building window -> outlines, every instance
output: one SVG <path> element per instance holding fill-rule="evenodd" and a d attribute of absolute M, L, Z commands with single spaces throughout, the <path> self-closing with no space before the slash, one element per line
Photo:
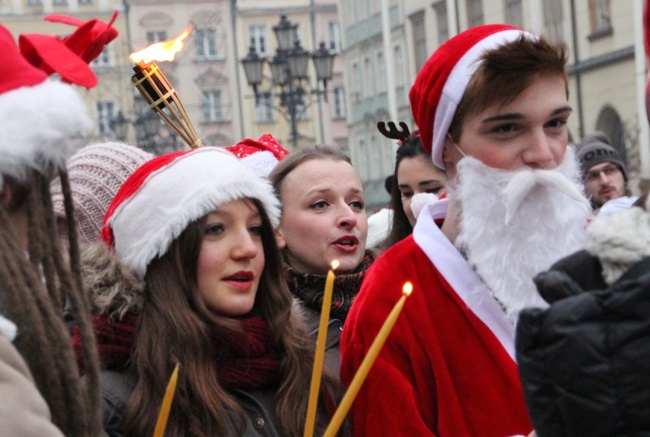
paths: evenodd
<path fill-rule="evenodd" d="M 329 49 L 335 53 L 339 53 L 341 49 L 340 38 L 340 29 L 338 21 L 328 21 L 328 29 Z"/>
<path fill-rule="evenodd" d="M 411 21 L 412 25 L 413 38 L 416 70 L 419 71 L 426 61 L 428 57 L 426 46 L 426 36 L 424 18 L 424 11 L 421 11 L 414 14 L 409 17 Z"/>
<path fill-rule="evenodd" d="M 352 66 L 353 76 L 353 82 L 352 86 L 354 95 L 355 96 L 354 101 L 358 101 L 362 96 L 362 88 L 361 90 L 362 85 L 361 74 L 360 69 L 358 63 L 354 63 Z"/>
<path fill-rule="evenodd" d="M 359 168 L 364 169 L 361 176 L 364 181 L 370 179 L 370 173 L 371 175 L 370 166 L 370 162 L 369 158 L 370 154 L 368 148 L 368 146 L 365 139 L 359 139 L 359 150 L 361 158 L 361 162 Z"/>
<path fill-rule="evenodd" d="M 42 2 L 41 0 L 27 0 L 27 6 L 39 6 L 43 3 Z"/>
<path fill-rule="evenodd" d="M 589 9 L 590 21 L 592 36 L 601 36 L 610 35 L 612 32 L 610 5 L 610 0 L 589 0 Z"/>
<path fill-rule="evenodd" d="M 109 67 L 113 65 L 113 45 L 106 45 L 103 50 L 97 58 L 90 63 L 91 67 L 98 68 L 105 67 Z"/>
<path fill-rule="evenodd" d="M 67 0 L 53 0 L 53 5 L 58 6 L 63 6 L 67 5 Z"/>
<path fill-rule="evenodd" d="M 146 33 L 146 37 L 148 44 L 151 44 L 168 40 L 167 35 L 167 31 L 161 30 L 163 31 L 150 31 Z"/>
<path fill-rule="evenodd" d="M 78 3 L 81 5 L 89 5 L 93 3 L 93 0 L 78 0 Z"/>
<path fill-rule="evenodd" d="M 511 25 L 522 28 L 523 26 L 523 19 L 522 4 L 521 0 L 505 0 L 505 22 Z"/>
<path fill-rule="evenodd" d="M 438 45 L 442 45 L 449 37 L 449 30 L 447 12 L 447 8 L 446 1 L 443 0 L 433 5 L 434 10 L 436 18 L 436 22 L 438 34 Z"/>
<path fill-rule="evenodd" d="M 215 122 L 224 120 L 223 113 L 222 94 L 220 90 L 211 90 L 209 91 L 203 91 L 202 96 L 202 106 L 203 120 L 206 122 Z"/>
<path fill-rule="evenodd" d="M 404 72 L 404 65 L 402 51 L 400 46 L 394 46 L 394 57 L 393 61 L 395 66 L 395 82 L 396 86 L 404 86 L 405 75 Z"/>
<path fill-rule="evenodd" d="M 483 13 L 482 0 L 467 0 L 466 3 L 468 23 L 468 27 L 473 27 L 477 26 L 482 25 L 484 21 Z"/>
<path fill-rule="evenodd" d="M 552 44 L 560 44 L 564 42 L 563 30 L 562 29 L 563 18 L 562 9 L 563 7 L 562 0 L 543 0 L 543 11 L 544 25 L 547 39 Z"/>
<path fill-rule="evenodd" d="M 386 85 L 385 80 L 386 82 L 385 68 L 383 56 L 383 52 L 378 52 L 376 57 L 377 65 L 377 88 L 379 92 L 384 92 L 386 89 Z"/>
<path fill-rule="evenodd" d="M 372 67 L 372 62 L 370 58 L 365 58 L 364 63 L 364 69 L 365 85 L 366 83 L 365 90 L 365 97 L 373 97 L 375 93 L 374 71 Z"/>
<path fill-rule="evenodd" d="M 111 135 L 112 131 L 110 126 L 110 122 L 116 114 L 116 110 L 114 102 L 110 101 L 97 101 L 97 116 L 98 130 L 100 135 Z"/>
<path fill-rule="evenodd" d="M 266 54 L 267 46 L 266 39 L 266 26 L 262 25 L 255 25 L 249 27 L 250 41 L 250 46 L 254 47 L 259 55 Z"/>
<path fill-rule="evenodd" d="M 218 57 L 217 42 L 217 32 L 213 29 L 197 29 L 195 32 L 195 36 L 196 54 L 198 59 L 214 59 Z"/>
<path fill-rule="evenodd" d="M 333 89 L 334 107 L 334 118 L 340 119 L 346 117 L 346 105 L 344 89 L 343 87 L 336 87 Z"/>
<path fill-rule="evenodd" d="M 255 121 L 258 123 L 267 123 L 273 121 L 272 98 L 271 93 L 260 93 L 259 97 L 259 101 L 255 108 Z"/>

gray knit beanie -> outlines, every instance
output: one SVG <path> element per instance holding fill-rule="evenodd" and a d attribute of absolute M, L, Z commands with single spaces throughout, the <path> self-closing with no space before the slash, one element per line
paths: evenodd
<path fill-rule="evenodd" d="M 585 136 L 582 140 L 577 149 L 577 156 L 580 161 L 583 177 L 588 173 L 589 169 L 595 165 L 605 162 L 610 162 L 618 166 L 627 182 L 627 175 L 626 168 L 618 152 L 613 148 L 607 135 L 603 132 L 599 131 L 595 131 Z"/>
<path fill-rule="evenodd" d="M 116 192 L 127 177 L 139 166 L 154 156 L 134 146 L 118 142 L 106 142 L 87 145 L 71 156 L 67 162 L 67 166 L 80 241 L 89 243 L 98 240 L 103 219 L 106 211 Z M 57 177 L 51 184 L 52 199 L 55 215 L 60 218 L 65 216 L 63 198 L 60 181 Z"/>

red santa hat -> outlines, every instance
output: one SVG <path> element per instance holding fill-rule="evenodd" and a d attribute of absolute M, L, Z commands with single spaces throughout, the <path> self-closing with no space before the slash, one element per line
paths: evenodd
<path fill-rule="evenodd" d="M 480 57 L 487 51 L 517 39 L 523 34 L 534 38 L 534 35 L 513 26 L 498 24 L 473 27 L 449 39 L 434 52 L 419 72 L 409 94 L 414 119 L 419 128 L 423 146 L 432 156 L 434 164 L 441 169 L 445 168 L 442 156 L 444 141 L 458 105 L 474 72 L 478 69 Z"/>
<path fill-rule="evenodd" d="M 222 148 L 205 147 L 158 156 L 139 167 L 120 187 L 106 213 L 101 233 L 101 239 L 114 249 L 121 262 L 139 276 L 143 278 L 150 262 L 167 251 L 172 241 L 178 237 L 190 223 L 208 214 L 220 205 L 233 200 L 248 198 L 256 199 L 261 202 L 274 227 L 279 224 L 280 206 L 269 181 L 256 175 L 231 153 Z"/>
<path fill-rule="evenodd" d="M 6 175 L 20 182 L 26 180 L 31 169 L 42 171 L 46 168 L 54 166 L 60 168 L 65 165 L 65 157 L 70 153 L 72 137 L 91 126 L 91 121 L 87 116 L 84 102 L 72 87 L 59 81 L 47 79 L 47 73 L 30 64 L 21 54 L 11 33 L 0 24 L 0 114 L 0 190 Z"/>
<path fill-rule="evenodd" d="M 253 170 L 256 175 L 267 177 L 273 169 L 289 152 L 270 134 L 264 134 L 257 140 L 247 138 L 233 146 L 226 147 L 226 149 L 238 156 L 246 166 Z"/>

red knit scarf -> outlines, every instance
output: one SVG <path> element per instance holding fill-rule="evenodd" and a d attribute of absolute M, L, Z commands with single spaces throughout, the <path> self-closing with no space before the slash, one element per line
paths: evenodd
<path fill-rule="evenodd" d="M 280 363 L 277 352 L 272 346 L 272 335 L 267 322 L 260 316 L 250 316 L 242 318 L 238 318 L 244 331 L 243 335 L 231 334 L 229 343 L 229 358 L 217 365 L 219 382 L 225 389 L 256 389 L 277 385 L 280 380 Z M 117 370 L 126 366 L 130 358 L 135 337 L 135 331 L 138 315 L 134 313 L 128 313 L 120 320 L 111 320 L 106 313 L 93 315 L 92 322 L 96 337 L 99 356 L 103 366 L 107 369 Z M 73 328 L 73 344 L 79 363 L 83 367 L 81 344 L 78 327 Z"/>

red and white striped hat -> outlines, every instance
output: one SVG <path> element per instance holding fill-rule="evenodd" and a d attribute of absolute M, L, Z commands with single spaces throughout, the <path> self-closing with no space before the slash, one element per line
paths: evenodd
<path fill-rule="evenodd" d="M 280 205 L 271 185 L 267 180 L 254 174 L 234 155 L 221 147 L 205 147 L 163 155 L 152 159 L 141 166 L 125 181 L 116 194 L 105 215 L 101 233 L 101 239 L 114 249 L 123 264 L 133 270 L 136 275 L 143 277 L 150 262 L 167 251 L 172 241 L 178 237 L 190 223 L 208 214 L 220 205 L 230 201 L 245 198 L 257 199 L 261 202 L 274 227 L 279 223 Z"/>
<path fill-rule="evenodd" d="M 442 44 L 430 57 L 418 74 L 409 94 L 413 116 L 420 131 L 423 147 L 431 153 L 434 164 L 441 169 L 445 168 L 442 156 L 444 141 L 458 106 L 473 74 L 477 70 L 481 56 L 487 51 L 517 39 L 523 34 L 536 39 L 534 35 L 513 26 L 500 24 L 493 24 L 474 27 L 460 33 Z"/>

